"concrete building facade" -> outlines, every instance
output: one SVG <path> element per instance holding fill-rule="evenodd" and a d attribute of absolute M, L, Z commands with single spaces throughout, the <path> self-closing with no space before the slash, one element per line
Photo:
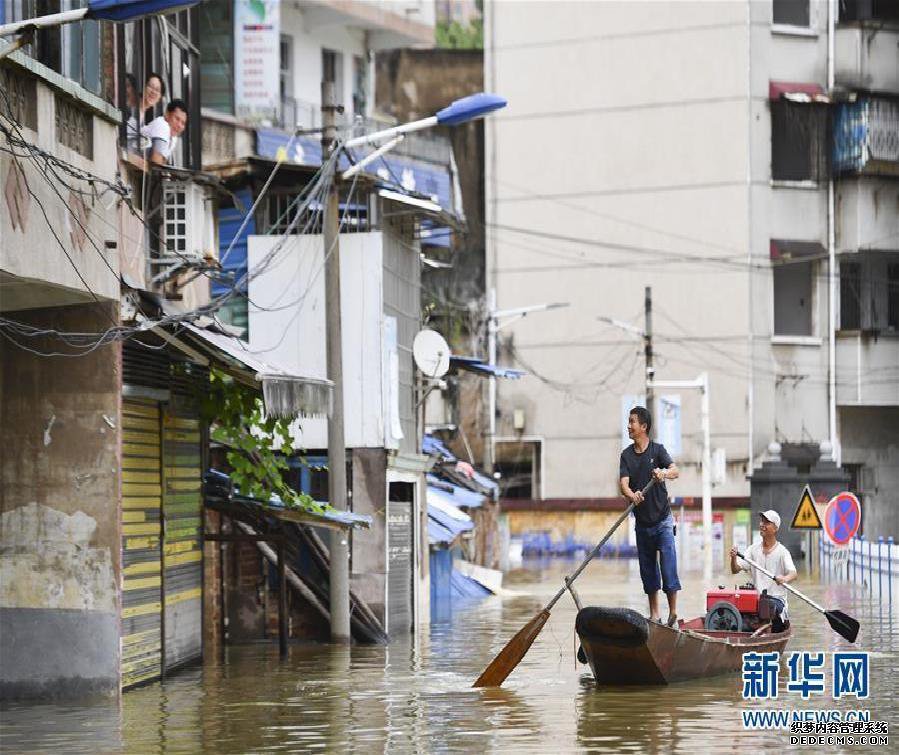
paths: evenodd
<path fill-rule="evenodd" d="M 645 286 L 652 288 L 656 380 L 691 379 L 704 370 L 710 375 L 711 444 L 724 468 L 712 497 L 748 500 L 748 478 L 773 443 L 808 448 L 830 443 L 864 501 L 866 534 L 897 534 L 899 519 L 894 481 L 899 451 L 899 347 L 896 303 L 899 200 L 896 99 L 899 89 L 899 26 L 891 9 L 842 3 L 830 33 L 827 3 L 764 2 L 624 3 L 489 3 L 485 10 L 485 87 L 508 98 L 511 105 L 487 123 L 487 286 L 496 288 L 499 309 L 549 302 L 568 302 L 570 307 L 519 321 L 504 331 L 501 353 L 532 376 L 499 388 L 497 460 L 503 468 L 504 450 L 531 463 L 534 499 L 592 499 L 617 497 L 617 456 L 624 444 L 622 412 L 644 393 L 642 342 Z M 671 486 L 672 496 L 700 496 L 699 395 L 661 389 L 655 395 L 679 394 L 681 480 Z M 836 258 L 832 296 L 828 253 Z M 631 332 L 596 318 L 629 322 Z M 852 147 L 866 158 L 843 159 Z M 843 124 L 865 118 L 861 131 Z"/>

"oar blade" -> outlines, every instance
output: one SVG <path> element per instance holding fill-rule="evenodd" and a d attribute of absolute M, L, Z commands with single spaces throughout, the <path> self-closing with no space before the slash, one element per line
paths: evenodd
<path fill-rule="evenodd" d="M 839 610 L 826 610 L 825 615 L 829 623 L 834 630 L 848 641 L 854 643 L 858 635 L 860 627 L 859 622 L 852 617 Z"/>
<path fill-rule="evenodd" d="M 512 638 L 493 660 L 475 682 L 472 687 L 499 687 L 521 661 L 542 629 L 549 617 L 549 611 L 544 609 L 539 613 L 520 630 Z"/>

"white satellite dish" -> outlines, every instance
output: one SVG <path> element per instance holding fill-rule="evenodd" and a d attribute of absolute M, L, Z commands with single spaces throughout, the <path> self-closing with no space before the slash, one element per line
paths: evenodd
<path fill-rule="evenodd" d="M 434 330 L 424 329 L 417 334 L 413 342 L 413 357 L 417 366 L 427 378 L 442 378 L 449 370 L 451 351 L 445 339 Z"/>

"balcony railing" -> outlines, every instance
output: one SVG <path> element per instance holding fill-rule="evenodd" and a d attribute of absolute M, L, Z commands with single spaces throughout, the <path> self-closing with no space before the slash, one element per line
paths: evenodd
<path fill-rule="evenodd" d="M 852 103 L 841 103 L 836 106 L 834 116 L 833 168 L 836 173 L 862 173 L 874 175 L 899 175 L 899 103 L 884 99 L 863 97 Z"/>

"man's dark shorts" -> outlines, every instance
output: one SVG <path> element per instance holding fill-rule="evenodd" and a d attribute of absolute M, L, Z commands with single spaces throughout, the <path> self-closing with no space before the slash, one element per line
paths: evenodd
<path fill-rule="evenodd" d="M 667 518 L 658 524 L 648 527 L 643 527 L 637 524 L 635 528 L 640 572 L 645 594 L 649 595 L 662 589 L 667 593 L 681 590 L 681 585 L 678 577 L 673 518 L 670 514 Z"/>

